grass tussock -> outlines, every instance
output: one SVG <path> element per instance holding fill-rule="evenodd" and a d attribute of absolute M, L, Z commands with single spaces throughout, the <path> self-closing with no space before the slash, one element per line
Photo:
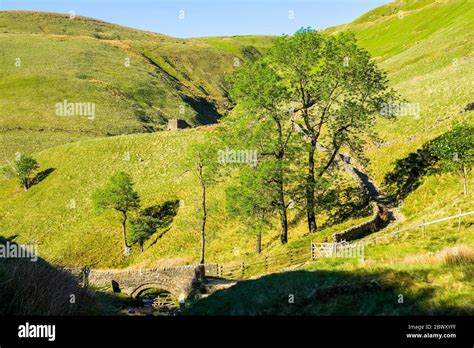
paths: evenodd
<path fill-rule="evenodd" d="M 445 264 L 450 265 L 457 266 L 466 265 L 464 266 L 473 265 L 474 267 L 474 248 L 470 246 L 464 245 L 460 245 L 453 247 L 444 249 L 437 254 L 437 257 L 442 260 Z"/>

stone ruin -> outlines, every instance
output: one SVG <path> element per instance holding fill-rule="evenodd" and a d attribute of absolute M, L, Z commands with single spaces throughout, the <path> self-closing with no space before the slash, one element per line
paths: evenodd
<path fill-rule="evenodd" d="M 165 128 L 169 131 L 171 131 L 181 129 L 189 128 L 191 127 L 185 120 L 181 119 L 171 119 L 169 120 L 168 121 L 167 128 Z"/>

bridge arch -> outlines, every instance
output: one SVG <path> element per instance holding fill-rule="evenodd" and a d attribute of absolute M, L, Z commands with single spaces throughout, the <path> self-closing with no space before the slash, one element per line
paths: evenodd
<path fill-rule="evenodd" d="M 170 293 L 178 298 L 178 300 L 184 300 L 187 296 L 187 295 L 183 290 L 176 287 L 170 286 L 170 284 L 164 284 L 160 282 L 148 282 L 146 283 L 140 284 L 139 286 L 135 288 L 129 293 L 131 297 L 136 298 L 137 298 L 145 291 L 151 289 L 159 289 Z"/>
<path fill-rule="evenodd" d="M 138 297 L 143 291 L 154 288 L 163 290 L 177 297 L 180 301 L 186 299 L 190 296 L 194 296 L 201 291 L 202 283 L 199 266 L 188 265 L 190 266 L 173 266 L 161 268 L 147 269 L 102 270 L 87 270 L 87 273 L 83 269 L 78 272 L 78 276 L 83 286 L 110 287 L 115 291 L 122 291 L 134 298 Z"/>

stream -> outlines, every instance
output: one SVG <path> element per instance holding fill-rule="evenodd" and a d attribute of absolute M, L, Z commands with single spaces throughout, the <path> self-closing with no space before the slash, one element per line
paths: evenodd
<path fill-rule="evenodd" d="M 133 316 L 175 316 L 182 312 L 182 310 L 178 301 L 174 296 L 166 292 L 148 291 L 136 299 L 127 300 L 122 307 L 117 313 L 118 315 Z"/>

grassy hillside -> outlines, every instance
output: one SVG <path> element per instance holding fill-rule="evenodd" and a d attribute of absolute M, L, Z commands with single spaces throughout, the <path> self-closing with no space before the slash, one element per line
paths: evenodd
<path fill-rule="evenodd" d="M 112 137 L 72 143 L 45 150 L 35 155 L 43 170 L 51 170 L 50 174 L 42 181 L 25 192 L 20 188 L 15 180 L 2 180 L 0 186 L 0 194 L 6 198 L 0 201 L 0 235 L 7 236 L 18 235 L 18 242 L 38 241 L 41 256 L 52 262 L 73 265 L 89 264 L 101 267 L 125 266 L 131 264 L 146 266 L 169 263 L 180 264 L 196 261 L 199 254 L 200 240 L 201 193 L 196 168 L 196 160 L 193 156 L 193 148 L 214 131 L 210 128 L 197 128 L 175 132 L 163 132 Z M 158 230 L 145 245 L 144 254 L 138 254 L 138 249 L 134 247 L 132 256 L 123 260 L 121 256 L 121 234 L 120 215 L 113 210 L 100 212 L 93 209 L 92 194 L 98 188 L 104 185 L 108 178 L 118 170 L 122 170 L 132 175 L 136 189 L 141 197 L 142 209 L 169 201 L 180 200 L 181 204 L 169 230 L 165 228 Z M 224 261 L 248 256 L 255 253 L 255 237 L 244 223 L 226 214 L 224 188 L 230 181 L 222 179 L 210 188 L 208 194 L 208 232 L 206 253 L 209 261 Z M 278 233 L 268 233 L 263 237 L 264 249 L 278 250 Z M 291 228 L 290 241 L 296 242 L 305 232 L 304 220 Z M 330 236 L 330 229 L 320 237 Z"/>
<path fill-rule="evenodd" d="M 174 133 L 160 133 L 145 135 L 133 135 L 93 140 L 65 145 L 40 152 L 37 157 L 42 169 L 53 168 L 53 172 L 39 184 L 34 186 L 25 194 L 18 189 L 16 181 L 2 182 L 2 195 L 7 195 L 0 205 L 1 235 L 19 234 L 19 241 L 36 240 L 40 242 L 39 251 L 46 259 L 67 264 L 98 264 L 102 266 L 113 266 L 121 263 L 120 230 L 120 218 L 115 211 L 97 212 L 93 210 L 91 197 L 93 192 L 105 183 L 109 176 L 118 170 L 124 170 L 132 175 L 144 207 L 162 203 L 168 200 L 180 199 L 184 202 L 173 224 L 173 231 L 167 232 L 154 247 L 169 255 L 184 256 L 198 250 L 199 246 L 198 226 L 199 192 L 193 163 L 189 156 L 192 146 L 203 140 L 204 132 L 193 130 Z M 70 209 L 68 205 L 72 199 L 77 207 Z M 210 230 L 215 228 L 210 220 Z M 124 160 L 128 153 L 130 160 Z M 127 262 L 132 262 L 133 258 L 129 258 Z M 188 244 L 180 244 L 187 240 Z"/>
<path fill-rule="evenodd" d="M 85 140 L 44 150 L 36 154 L 42 170 L 55 168 L 47 178 L 24 193 L 13 180 L 0 180 L 0 230 L 0 235 L 17 235 L 20 242 L 37 239 L 40 243 L 40 253 L 49 261 L 70 264 L 88 263 L 103 267 L 194 262 L 199 251 L 199 188 L 191 152 L 194 145 L 204 140 L 209 129 L 201 128 L 179 132 L 133 135 L 91 139 L 109 134 L 133 133 L 155 128 L 178 112 L 180 103 L 185 103 L 186 118 L 195 125 L 210 121 L 209 107 L 225 108 L 225 89 L 220 78 L 234 67 L 235 58 L 253 59 L 257 53 L 251 47 L 262 52 L 271 42 L 271 38 L 251 37 L 211 38 L 181 40 L 114 26 L 97 21 L 82 19 L 70 27 L 65 16 L 0 12 L 0 18 L 11 22 L 0 30 L 0 40 L 27 57 L 36 57 L 45 64 L 40 70 L 25 63 L 18 72 L 9 53 L 0 52 L 0 62 L 8 72 L 0 82 L 8 97 L 3 99 L 9 114 L 0 119 L 3 128 L 18 127 L 0 134 L 0 145 L 6 144 L 6 154 L 25 150 L 38 150 L 73 140 Z M 454 121 L 472 118 L 472 112 L 458 113 L 472 98 L 473 48 L 474 12 L 468 1 L 397 1 L 370 12 L 353 23 L 329 31 L 353 29 L 363 46 L 370 50 L 388 74 L 393 86 L 411 103 L 420 103 L 421 116 L 405 115 L 392 122 L 379 120 L 377 127 L 383 142 L 367 146 L 371 173 L 381 186 L 385 175 L 393 170 L 394 161 L 403 158 L 433 138 L 449 129 Z M 132 175 L 145 207 L 176 199 L 183 201 L 169 231 L 159 231 L 146 245 L 143 255 L 134 254 L 126 260 L 121 260 L 120 225 L 116 212 L 97 213 L 92 209 L 91 193 L 100 186 L 117 170 L 125 170 Z M 406 225 L 457 212 L 459 207 L 472 210 L 473 192 L 463 199 L 461 182 L 454 176 L 445 176 L 421 178 L 421 186 L 409 194 L 402 206 Z M 211 189 L 208 249 L 208 259 L 212 261 L 238 260 L 253 252 L 255 242 L 246 225 L 224 214 L 224 181 Z M 50 113 L 58 91 L 71 100 L 78 94 L 101 101 L 105 113 L 98 107 L 96 119 L 59 119 Z M 310 237 L 301 238 L 305 228 L 297 224 L 290 229 L 290 248 L 309 242 Z M 328 228 L 315 238 L 325 240 L 335 232 L 361 221 L 357 220 Z M 265 248 L 275 253 L 281 250 L 273 235 L 266 235 Z M 33 27 L 20 21 L 21 16 L 40 16 Z M 123 74 L 123 57 L 132 57 L 132 65 Z M 405 249 L 410 253 L 418 253 L 420 244 L 415 242 Z M 44 81 L 49 90 L 35 88 L 38 81 Z M 450 243 L 442 239 L 434 244 L 439 249 Z M 75 209 L 67 208 L 71 199 L 77 204 Z M 22 99 L 26 93 L 33 96 L 30 101 Z M 122 159 L 128 151 L 130 161 Z M 467 233 L 472 232 L 472 225 L 467 225 Z M 56 49 L 64 55 L 56 58 Z"/>
<path fill-rule="evenodd" d="M 123 27 L 79 16 L 71 20 L 68 15 L 38 12 L 18 11 L 0 11 L 0 68 L 3 74 L 0 83 L 1 96 L 0 127 L 1 163 L 18 151 L 34 152 L 67 142 L 103 136 L 155 131 L 163 128 L 167 120 L 173 118 L 186 119 L 191 125 L 212 124 L 227 110 L 226 89 L 223 76 L 234 68 L 235 59 L 254 59 L 247 51 L 258 55 L 272 42 L 270 37 L 216 38 L 209 43 L 205 40 L 183 40 Z M 64 101 L 78 103 L 95 103 L 95 114 L 93 118 L 85 116 L 57 116 L 55 105 Z"/>
<path fill-rule="evenodd" d="M 465 120 L 472 122 L 472 112 L 460 114 L 465 105 L 473 101 L 474 47 L 472 36 L 474 29 L 474 9 L 471 1 L 461 0 L 440 1 L 428 0 L 414 0 L 410 1 L 395 1 L 372 11 L 352 23 L 339 27 L 330 29 L 330 31 L 349 30 L 354 31 L 361 45 L 369 50 L 383 69 L 387 71 L 392 84 L 408 102 L 421 110 L 419 116 L 412 114 L 399 116 L 396 121 L 379 120 L 377 130 L 382 142 L 369 146 L 367 152 L 371 162 L 369 169 L 377 183 L 382 184 L 385 175 L 393 170 L 395 160 L 402 159 L 419 148 L 428 141 L 449 130 L 454 122 Z M 445 176 L 421 178 L 421 186 L 409 195 L 403 204 L 402 211 L 409 220 L 415 221 L 441 214 L 447 214 L 459 208 L 474 209 L 472 192 L 466 199 L 461 196 L 462 186 L 455 176 Z M 470 186 L 474 185 L 472 175 L 469 179 Z"/>
<path fill-rule="evenodd" d="M 219 291 L 192 304 L 185 314 L 213 315 L 360 315 L 472 315 L 474 311 L 472 304 L 474 300 L 472 282 L 474 257 L 473 248 L 447 248 L 430 256 L 423 254 L 413 254 L 408 258 L 394 260 L 387 258 L 380 262 L 370 260 L 360 263 L 356 260 L 338 259 L 324 259 L 308 264 L 297 270 L 288 270 L 240 282 L 231 288 Z M 289 303 L 290 295 L 294 295 L 294 303 Z M 403 303 L 399 302 L 401 294 L 403 298 Z M 461 249 L 463 254 L 458 254 Z"/>
<path fill-rule="evenodd" d="M 186 313 L 193 315 L 405 315 L 474 315 L 474 254 L 473 215 L 463 218 L 463 223 L 459 231 L 457 219 L 427 226 L 423 238 L 420 228 L 405 232 L 397 239 L 393 237 L 380 239 L 376 244 L 370 244 L 365 247 L 364 259 L 340 257 L 332 258 L 322 258 L 316 261 L 308 261 L 300 267 L 284 269 L 277 273 L 263 275 L 242 281 L 230 288 L 218 291 L 211 295 L 192 304 Z M 387 234 L 387 231 L 381 231 L 360 240 L 360 242 Z M 296 243 L 291 243 L 290 247 L 305 241 L 309 245 L 309 238 L 305 238 Z M 288 302 L 290 294 L 294 296 L 294 303 Z M 403 303 L 398 302 L 403 294 Z M 255 296 L 248 296 L 249 292 Z"/>

